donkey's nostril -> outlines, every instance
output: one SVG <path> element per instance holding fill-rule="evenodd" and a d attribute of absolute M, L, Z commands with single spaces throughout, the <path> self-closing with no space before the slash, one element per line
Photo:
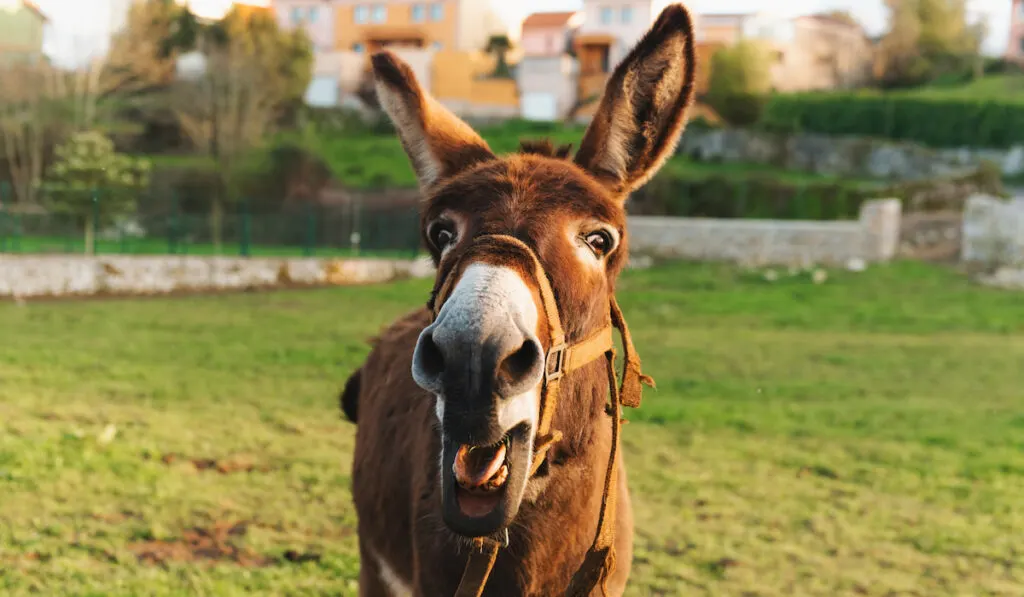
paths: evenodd
<path fill-rule="evenodd" d="M 432 376 L 439 376 L 443 374 L 445 366 L 444 355 L 434 340 L 431 334 L 424 334 L 420 341 L 418 348 L 418 364 L 421 368 L 423 373 Z"/>
<path fill-rule="evenodd" d="M 527 390 L 537 383 L 539 369 L 542 361 L 539 344 L 534 339 L 526 339 L 518 349 L 504 358 L 501 362 L 498 369 L 498 377 L 500 381 L 500 385 L 505 386 L 507 395 L 515 395 Z"/>

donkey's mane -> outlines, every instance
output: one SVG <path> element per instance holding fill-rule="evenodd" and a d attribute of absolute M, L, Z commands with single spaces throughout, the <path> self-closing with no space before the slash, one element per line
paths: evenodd
<path fill-rule="evenodd" d="M 537 140 L 523 140 L 520 142 L 519 153 L 537 155 L 559 159 L 568 159 L 572 149 L 573 144 L 571 143 L 556 146 L 548 139 L 541 139 Z"/>

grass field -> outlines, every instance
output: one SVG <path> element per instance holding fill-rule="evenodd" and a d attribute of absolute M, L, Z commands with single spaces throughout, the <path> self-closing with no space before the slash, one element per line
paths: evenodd
<path fill-rule="evenodd" d="M 778 281 L 718 265 L 674 265 L 626 274 L 619 293 L 647 370 L 659 383 L 623 431 L 636 512 L 636 549 L 630 595 L 815 596 L 860 595 L 1024 595 L 1024 410 L 1024 311 L 1020 295 L 977 288 L 950 271 L 900 262 L 861 273 L 833 272 L 823 285 L 783 273 Z M 427 297 L 427 281 L 370 287 L 195 298 L 0 304 L 0 595 L 355 595 L 358 564 L 349 474 L 354 427 L 341 420 L 335 403 L 339 386 L 367 352 L 366 337 Z"/>

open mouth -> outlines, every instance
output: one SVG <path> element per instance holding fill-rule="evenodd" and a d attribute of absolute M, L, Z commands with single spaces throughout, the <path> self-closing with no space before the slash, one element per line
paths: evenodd
<path fill-rule="evenodd" d="M 442 509 L 445 522 L 457 533 L 471 537 L 493 534 L 508 525 L 517 513 L 526 479 L 530 455 L 529 427 L 521 425 L 511 430 L 497 442 L 487 445 L 462 444 L 446 440 L 443 448 L 442 471 Z"/>
<path fill-rule="evenodd" d="M 509 464 L 507 459 L 509 439 L 507 435 L 495 445 L 480 447 L 463 444 L 458 447 L 452 472 L 456 482 L 455 494 L 459 509 L 466 516 L 477 518 L 488 515 L 497 507 L 508 480 Z"/>

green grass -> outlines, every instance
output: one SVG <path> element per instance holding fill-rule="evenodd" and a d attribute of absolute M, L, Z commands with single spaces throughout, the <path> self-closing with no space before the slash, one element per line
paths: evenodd
<path fill-rule="evenodd" d="M 988 75 L 961 85 L 939 85 L 923 87 L 912 92 L 932 97 L 949 97 L 971 99 L 1019 99 L 1024 92 L 1024 75 L 1016 74 L 1002 74 L 1000 75 Z"/>
<path fill-rule="evenodd" d="M 952 272 L 921 264 L 899 263 L 859 273 L 832 272 L 824 285 L 784 273 L 777 282 L 725 266 L 674 265 L 627 273 L 618 292 L 647 370 L 658 382 L 623 432 L 636 518 L 636 551 L 629 595 L 875 595 L 1024 595 L 1024 499 L 1024 416 L 1020 405 L 1024 376 L 1024 313 L 1019 295 L 974 287 Z M 366 337 L 428 296 L 428 280 L 369 287 L 195 298 L 0 304 L 0 593 L 7 595 L 355 595 L 358 563 L 349 474 L 354 427 L 340 420 L 335 400 L 342 381 L 367 353 Z M 234 540 L 272 564 L 264 567 L 174 562 L 161 567 L 138 562 L 132 543 L 182 537 L 189 528 L 245 521 L 248 532 Z M 258 468 L 225 475 L 160 458 L 171 452 L 194 458 L 247 460 Z M 299 564 L 282 557 L 287 550 L 320 555 L 318 560 Z M 111 442 L 100 441 L 107 425 L 118 431 Z"/>
<path fill-rule="evenodd" d="M 316 141 L 318 153 L 322 156 L 336 179 L 347 188 L 374 189 L 394 187 L 415 187 L 417 183 L 407 157 L 396 134 L 341 133 L 336 135 L 324 134 Z M 581 126 L 510 121 L 504 124 L 481 127 L 480 134 L 497 154 L 516 152 L 522 139 L 548 139 L 557 144 L 571 144 L 578 148 L 585 129 Z M 726 164 L 696 163 L 681 156 L 670 158 L 667 169 L 673 174 L 685 179 L 698 180 L 714 175 L 733 177 L 762 176 L 773 176 L 784 182 L 809 182 L 835 180 L 830 177 L 804 172 L 784 170 L 768 165 L 732 163 Z M 283 139 L 296 139 L 285 135 Z"/>

